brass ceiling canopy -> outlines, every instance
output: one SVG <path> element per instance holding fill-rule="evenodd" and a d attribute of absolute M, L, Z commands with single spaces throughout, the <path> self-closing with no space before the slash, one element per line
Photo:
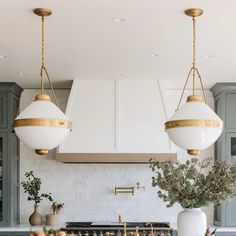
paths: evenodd
<path fill-rule="evenodd" d="M 196 17 L 201 16 L 204 12 L 202 9 L 198 8 L 189 8 L 191 9 L 186 9 L 185 12 L 186 15 L 192 17 Z"/>
<path fill-rule="evenodd" d="M 52 12 L 50 9 L 44 8 L 37 8 L 33 10 L 34 13 L 39 16 L 44 17 L 49 16 L 53 13 Z"/>

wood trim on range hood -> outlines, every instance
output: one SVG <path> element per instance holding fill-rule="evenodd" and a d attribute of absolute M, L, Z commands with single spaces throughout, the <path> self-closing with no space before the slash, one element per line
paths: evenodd
<path fill-rule="evenodd" d="M 159 161 L 173 161 L 177 160 L 177 154 L 175 153 L 56 153 L 56 161 L 66 163 L 70 163 L 74 164 L 79 163 L 98 163 L 102 164 L 106 163 L 107 164 L 121 164 L 119 163 L 133 164 L 137 163 L 138 164 L 145 164 L 149 163 L 150 158 L 151 159 Z"/>

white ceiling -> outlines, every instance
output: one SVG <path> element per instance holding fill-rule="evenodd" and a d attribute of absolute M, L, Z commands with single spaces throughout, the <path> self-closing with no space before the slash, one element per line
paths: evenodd
<path fill-rule="evenodd" d="M 236 49 L 236 1 L 228 0 L 87 0 L 1 0 L 0 15 L 0 55 L 7 55 L 7 59 L 0 59 L 0 81 L 14 81 L 25 88 L 39 87 L 40 47 L 40 18 L 35 16 L 32 12 L 33 8 L 46 7 L 53 9 L 53 15 L 46 19 L 46 65 L 55 85 L 61 87 L 65 86 L 69 80 L 78 79 L 156 79 L 165 80 L 168 87 L 177 87 L 182 88 L 186 75 L 191 64 L 191 45 L 192 27 L 191 19 L 183 14 L 184 10 L 191 7 L 201 7 L 206 13 L 197 20 L 198 34 L 198 66 L 207 87 L 211 86 L 216 82 L 236 81 L 236 61 L 235 57 Z M 127 21 L 121 23 L 113 23 L 113 18 L 123 18 Z M 150 53 L 160 54 L 158 57 L 150 57 Z M 23 71 L 27 75 L 21 76 L 16 74 Z M 214 57 L 206 58 L 206 55 L 213 55 Z"/>

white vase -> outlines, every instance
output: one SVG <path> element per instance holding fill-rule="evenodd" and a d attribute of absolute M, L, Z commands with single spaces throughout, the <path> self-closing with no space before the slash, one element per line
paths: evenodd
<path fill-rule="evenodd" d="M 177 224 L 178 236 L 204 236 L 207 228 L 206 214 L 199 208 L 194 208 L 192 209 L 185 209 L 181 212 L 178 215 L 177 220 Z"/>

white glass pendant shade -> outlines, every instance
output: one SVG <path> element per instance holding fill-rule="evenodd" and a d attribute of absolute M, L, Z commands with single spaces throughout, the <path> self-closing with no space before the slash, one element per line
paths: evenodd
<path fill-rule="evenodd" d="M 69 133 L 71 128 L 71 124 L 68 119 L 62 111 L 53 103 L 49 99 L 48 101 L 40 100 L 36 100 L 29 105 L 24 111 L 17 116 L 14 122 L 14 129 L 16 134 L 23 143 L 31 148 L 36 150 L 36 153 L 41 154 L 46 154 L 50 150 L 56 147 L 66 138 Z"/>
<path fill-rule="evenodd" d="M 218 139 L 221 134 L 223 127 L 223 122 L 211 108 L 203 102 L 199 101 L 189 101 L 184 104 L 165 124 L 166 130 L 170 139 L 178 146 L 188 151 L 189 154 L 194 155 L 200 154 L 200 150 L 205 149 L 214 143 Z"/>

